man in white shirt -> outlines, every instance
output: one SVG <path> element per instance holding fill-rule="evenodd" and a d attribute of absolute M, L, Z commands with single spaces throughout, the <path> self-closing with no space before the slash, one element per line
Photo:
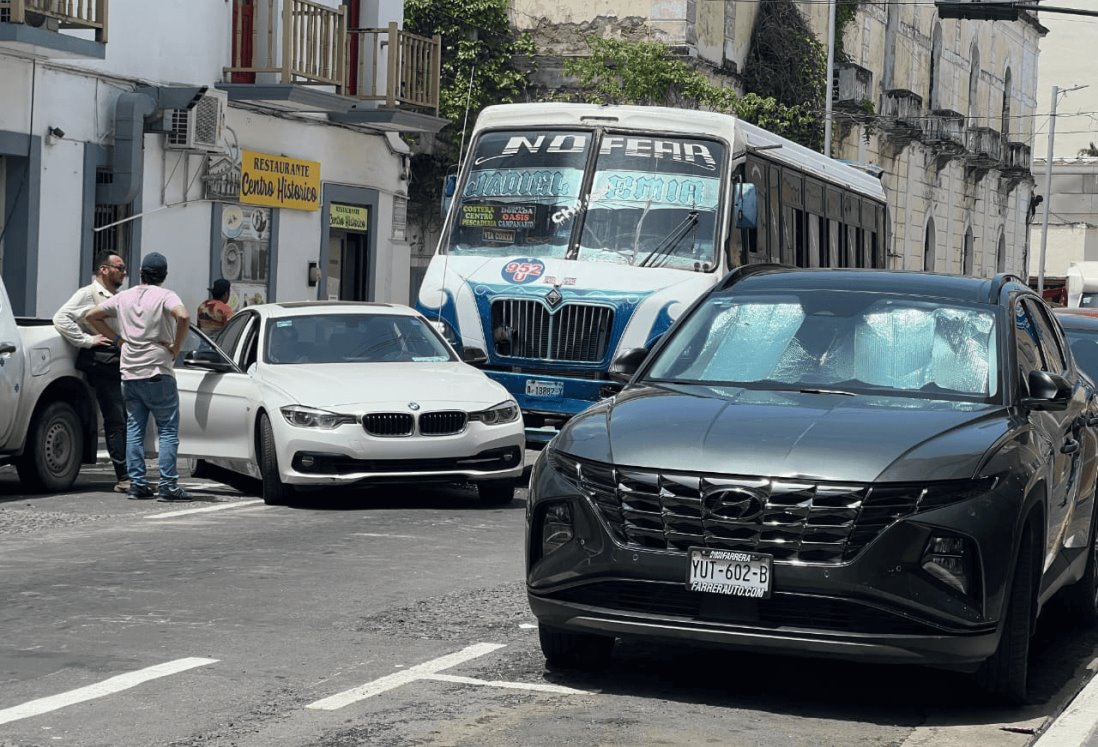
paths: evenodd
<path fill-rule="evenodd" d="M 117 347 L 113 345 L 112 339 L 95 332 L 85 319 L 86 313 L 118 292 L 127 274 L 126 262 L 118 255 L 106 249 L 96 256 L 94 277 L 91 283 L 78 289 L 53 317 L 54 326 L 63 338 L 79 349 L 78 368 L 84 371 L 95 393 L 103 419 L 106 444 L 116 476 L 115 492 L 128 493 L 130 488 L 126 465 L 126 415 L 122 392 Z"/>

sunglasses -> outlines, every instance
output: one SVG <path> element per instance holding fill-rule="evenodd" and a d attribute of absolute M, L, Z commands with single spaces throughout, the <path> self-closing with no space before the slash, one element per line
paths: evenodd
<path fill-rule="evenodd" d="M 124 273 L 128 270 L 124 264 L 120 265 L 107 264 L 102 266 L 111 269 L 120 271 Z"/>

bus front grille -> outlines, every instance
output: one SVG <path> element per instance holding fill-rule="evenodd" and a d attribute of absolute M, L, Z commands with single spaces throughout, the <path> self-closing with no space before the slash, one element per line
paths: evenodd
<path fill-rule="evenodd" d="M 496 299 L 491 306 L 492 340 L 496 354 L 503 357 L 580 362 L 599 362 L 603 360 L 610 344 L 615 310 L 606 306 L 576 303 L 566 303 L 552 311 L 539 300 L 511 299 Z"/>

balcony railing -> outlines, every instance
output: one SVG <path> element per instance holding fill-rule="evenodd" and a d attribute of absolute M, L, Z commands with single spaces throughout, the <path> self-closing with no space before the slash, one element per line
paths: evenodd
<path fill-rule="evenodd" d="M 394 21 L 386 28 L 371 28 L 353 29 L 349 31 L 350 52 L 348 58 L 354 64 L 347 78 L 353 84 L 346 93 L 363 100 L 384 102 L 384 107 L 393 108 L 400 104 L 413 108 L 428 110 L 437 115 L 439 103 L 441 40 L 439 35 L 428 38 L 402 31 Z M 384 90 L 379 90 L 382 69 L 385 73 Z"/>
<path fill-rule="evenodd" d="M 966 148 L 966 159 L 974 165 L 980 167 L 989 168 L 997 166 L 1002 160 L 1003 141 L 999 131 L 986 127 L 971 127 L 967 129 Z"/>
<path fill-rule="evenodd" d="M 1004 157 L 1000 167 L 1004 176 L 1023 178 L 1031 174 L 1031 149 L 1028 144 L 1021 142 L 1013 142 L 1007 141 L 1003 155 Z"/>
<path fill-rule="evenodd" d="M 954 155 L 964 152 L 966 140 L 965 129 L 965 117 L 954 110 L 933 110 L 924 122 L 924 142 L 931 146 L 937 153 L 945 155 Z"/>
<path fill-rule="evenodd" d="M 341 92 L 345 84 L 346 7 L 333 8 L 308 0 L 257 0 L 253 3 L 236 0 L 234 4 L 234 37 L 232 64 L 224 70 L 235 77 L 259 74 L 277 74 L 279 83 L 288 84 L 330 86 Z"/>
<path fill-rule="evenodd" d="M 922 134 L 921 116 L 922 112 L 922 98 L 913 92 L 905 89 L 893 89 L 883 92 L 881 102 L 881 126 L 889 135 L 903 139 L 915 139 Z"/>
<path fill-rule="evenodd" d="M 0 0 L 0 21 L 21 24 L 40 25 L 44 22 L 50 28 L 48 19 L 52 19 L 55 24 L 52 28 L 92 30 L 95 32 L 95 42 L 107 43 L 108 27 L 108 0 Z"/>
<path fill-rule="evenodd" d="M 836 66 L 835 107 L 868 114 L 871 110 L 870 93 L 872 86 L 872 71 L 852 63 L 838 63 Z"/>

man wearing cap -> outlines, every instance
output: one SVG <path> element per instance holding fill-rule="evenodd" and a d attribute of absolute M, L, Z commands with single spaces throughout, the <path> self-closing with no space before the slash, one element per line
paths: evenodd
<path fill-rule="evenodd" d="M 231 286 L 228 280 L 219 277 L 209 289 L 211 298 L 201 303 L 198 308 L 197 318 L 199 328 L 208 334 L 214 334 L 220 331 L 233 313 L 232 308 L 227 304 Z"/>
<path fill-rule="evenodd" d="M 162 287 L 167 274 L 167 260 L 154 251 L 143 258 L 140 269 L 141 284 L 107 299 L 86 315 L 86 320 L 98 333 L 110 336 L 122 349 L 120 366 L 123 392 L 127 413 L 127 467 L 131 484 L 129 496 L 132 500 L 152 498 L 154 494 L 147 481 L 144 454 L 144 439 L 148 415 L 153 415 L 159 435 L 159 481 L 157 494 L 162 501 L 189 501 L 193 498 L 178 485 L 177 461 L 179 414 L 179 399 L 174 373 L 174 364 L 189 330 L 189 315 L 178 294 Z M 119 332 L 115 334 L 107 324 L 108 319 L 116 320 Z"/>

